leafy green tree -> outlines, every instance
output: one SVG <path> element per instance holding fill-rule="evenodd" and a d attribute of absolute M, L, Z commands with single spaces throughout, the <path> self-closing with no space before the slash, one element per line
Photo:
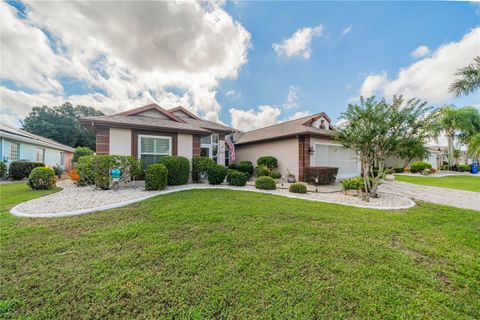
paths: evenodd
<path fill-rule="evenodd" d="M 95 135 L 80 124 L 78 119 L 83 117 L 102 115 L 104 113 L 92 107 L 78 105 L 74 106 L 67 102 L 62 105 L 53 107 L 43 106 L 39 106 L 33 107 L 29 114 L 25 118 L 22 122 L 22 129 L 27 131 L 56 141 L 72 147 L 84 146 L 95 150 Z"/>
<path fill-rule="evenodd" d="M 396 150 L 397 154 L 401 159 L 406 159 L 403 168 L 405 169 L 411 161 L 415 158 L 424 159 L 430 155 L 429 150 L 425 146 L 425 141 L 421 139 L 415 138 L 410 139 L 406 139 L 400 143 Z"/>
<path fill-rule="evenodd" d="M 479 132 L 469 138 L 468 145 L 468 149 L 467 153 L 469 157 L 475 158 L 477 163 L 479 162 L 480 154 L 480 132 Z"/>
<path fill-rule="evenodd" d="M 458 77 L 456 81 L 450 86 L 450 91 L 454 93 L 458 96 L 463 95 L 467 95 L 474 92 L 476 89 L 480 88 L 480 56 L 474 57 L 474 62 L 458 70 L 456 74 Z"/>
<path fill-rule="evenodd" d="M 76 163 L 78 160 L 80 158 L 84 156 L 89 156 L 94 154 L 94 151 L 87 147 L 77 147 L 75 150 L 72 160 L 71 159 L 72 163 Z"/>
<path fill-rule="evenodd" d="M 397 148 L 414 139 L 423 140 L 429 136 L 433 125 L 434 112 L 432 107 L 428 107 L 426 102 L 415 99 L 404 102 L 403 96 L 395 96 L 390 104 L 385 99 L 377 100 L 373 96 L 365 100 L 362 96 L 359 105 L 349 105 L 346 112 L 342 113 L 341 118 L 345 120 L 346 125 L 336 130 L 336 138 L 344 147 L 357 151 L 362 168 L 364 180 L 365 198 L 368 202 L 369 196 L 377 197 L 379 181 L 385 174 L 385 159 L 397 155 Z M 374 172 L 374 166 L 378 166 L 378 173 Z"/>
<path fill-rule="evenodd" d="M 439 110 L 435 131 L 435 135 L 438 136 L 443 133 L 446 136 L 448 145 L 448 163 L 449 167 L 453 166 L 455 157 L 454 142 L 457 137 L 460 141 L 468 145 L 470 138 L 480 131 L 480 112 L 475 107 L 469 107 L 457 108 L 453 105 L 446 105 Z"/>

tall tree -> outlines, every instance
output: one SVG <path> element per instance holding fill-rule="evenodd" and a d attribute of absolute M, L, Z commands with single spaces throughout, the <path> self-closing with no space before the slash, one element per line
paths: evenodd
<path fill-rule="evenodd" d="M 471 107 L 456 108 L 454 105 L 446 105 L 439 110 L 439 116 L 438 116 L 435 130 L 437 136 L 443 133 L 447 139 L 448 147 L 448 163 L 449 167 L 453 167 L 455 158 L 454 149 L 454 140 L 458 137 L 460 141 L 468 144 L 469 137 L 480 131 L 480 116 L 477 108 Z"/>
<path fill-rule="evenodd" d="M 43 106 L 39 106 L 33 107 L 29 114 L 25 118 L 22 122 L 22 129 L 27 131 L 59 142 L 72 147 L 84 146 L 95 150 L 95 135 L 80 124 L 78 119 L 82 117 L 102 115 L 104 113 L 92 107 L 82 106 L 79 105 L 75 106 L 67 102 L 62 105 L 53 107 Z"/>
<path fill-rule="evenodd" d="M 405 169 L 408 165 L 414 158 L 418 158 L 423 159 L 430 155 L 429 151 L 425 145 L 425 140 L 420 139 L 416 138 L 411 139 L 406 139 L 400 143 L 396 150 L 397 155 L 402 159 L 406 159 L 405 160 L 403 168 Z"/>
<path fill-rule="evenodd" d="M 476 89 L 480 88 L 480 56 L 474 57 L 474 62 L 458 70 L 455 75 L 459 76 L 453 83 L 450 88 L 450 91 L 454 93 L 458 96 L 463 95 L 467 95 L 474 92 Z"/>
<path fill-rule="evenodd" d="M 336 131 L 336 139 L 345 147 L 356 151 L 361 163 L 364 179 L 364 187 L 366 191 L 366 201 L 369 196 L 377 197 L 378 187 L 381 178 L 385 173 L 385 159 L 397 155 L 397 148 L 408 141 L 415 140 L 424 140 L 431 132 L 435 113 L 431 112 L 433 108 L 417 99 L 408 100 L 405 104 L 402 96 L 395 96 L 390 104 L 385 99 L 377 100 L 373 96 L 367 99 L 361 98 L 360 105 L 349 105 L 346 112 L 342 113 L 341 117 L 347 124 Z M 374 166 L 378 166 L 378 174 L 373 170 Z"/>

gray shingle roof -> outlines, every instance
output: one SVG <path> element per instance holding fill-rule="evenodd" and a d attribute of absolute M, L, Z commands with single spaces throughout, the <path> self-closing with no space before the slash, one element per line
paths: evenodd
<path fill-rule="evenodd" d="M 237 138 L 235 144 L 238 145 L 282 138 L 290 137 L 298 135 L 305 135 L 320 136 L 328 138 L 333 138 L 334 131 L 312 127 L 311 126 L 303 124 L 316 116 L 323 115 L 323 113 L 319 113 L 310 116 L 304 117 L 289 121 L 284 122 L 267 127 L 245 132 L 239 132 L 234 135 L 234 139 Z"/>
<path fill-rule="evenodd" d="M 52 148 L 61 150 L 65 151 L 74 152 L 75 149 L 66 145 L 60 143 L 56 141 L 40 136 L 31 133 L 11 126 L 2 123 L 0 126 L 0 131 L 15 135 L 21 137 L 31 140 L 32 145 L 36 142 L 41 142 L 48 145 Z"/>

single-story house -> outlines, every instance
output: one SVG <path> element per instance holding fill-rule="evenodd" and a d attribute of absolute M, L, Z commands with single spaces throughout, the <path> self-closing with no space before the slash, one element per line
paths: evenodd
<path fill-rule="evenodd" d="M 167 110 L 154 103 L 142 107 L 112 115 L 96 116 L 81 118 L 80 122 L 85 126 L 90 128 L 96 133 L 96 153 L 100 155 L 122 155 L 133 156 L 142 160 L 146 164 L 156 163 L 162 156 L 183 156 L 190 159 L 194 156 L 209 156 L 219 164 L 228 165 L 229 161 L 229 152 L 225 145 L 225 135 L 234 132 L 232 128 L 212 121 L 204 120 L 182 107 L 178 107 Z"/>
<path fill-rule="evenodd" d="M 289 172 L 302 181 L 304 177 L 304 168 L 310 166 L 330 166 L 339 168 L 337 179 L 353 177 L 360 175 L 361 167 L 356 153 L 352 150 L 346 149 L 334 140 L 335 129 L 331 123 L 331 119 L 323 112 L 309 116 L 246 132 L 238 132 L 234 134 L 236 157 L 236 162 L 248 160 L 254 163 L 261 156 L 269 155 L 278 158 L 280 174 L 284 175 Z"/>
<path fill-rule="evenodd" d="M 57 142 L 53 140 L 24 131 L 5 124 L 0 124 L 0 153 L 1 159 L 8 167 L 12 161 L 23 161 L 42 162 L 48 166 L 59 166 L 66 170 L 70 169 L 70 165 L 75 149 Z"/>

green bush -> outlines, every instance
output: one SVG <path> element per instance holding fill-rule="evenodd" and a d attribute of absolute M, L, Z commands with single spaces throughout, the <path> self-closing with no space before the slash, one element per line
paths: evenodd
<path fill-rule="evenodd" d="M 227 182 L 229 185 L 238 186 L 245 186 L 249 178 L 247 173 L 246 175 L 246 173 L 235 170 L 229 169 L 227 172 Z"/>
<path fill-rule="evenodd" d="M 188 183 L 190 168 L 190 164 L 188 159 L 184 157 L 180 156 L 169 156 L 161 158 L 160 163 L 164 164 L 168 171 L 168 185 L 182 185 Z"/>
<path fill-rule="evenodd" d="M 280 179 L 282 176 L 280 172 L 276 171 L 272 171 L 269 176 L 275 179 Z"/>
<path fill-rule="evenodd" d="M 72 163 L 75 164 L 81 157 L 85 156 L 89 156 L 94 155 L 94 151 L 90 149 L 87 147 L 77 147 L 74 152 L 73 158 L 72 159 Z"/>
<path fill-rule="evenodd" d="M 79 176 L 80 177 L 78 182 L 76 183 L 80 186 L 93 185 L 95 182 L 94 177 L 94 173 L 93 160 L 95 156 L 91 155 L 92 156 L 84 156 L 80 158 L 77 160 L 76 169 Z"/>
<path fill-rule="evenodd" d="M 64 170 L 60 167 L 62 166 L 57 165 L 55 166 L 52 167 L 52 168 L 54 171 L 56 176 L 60 178 L 61 176 L 64 172 Z"/>
<path fill-rule="evenodd" d="M 338 168 L 332 167 L 305 167 L 304 172 L 304 177 L 306 182 L 311 184 L 318 185 L 325 185 L 332 184 L 335 182 L 338 171 Z"/>
<path fill-rule="evenodd" d="M 275 180 L 271 177 L 267 176 L 260 176 L 255 182 L 255 187 L 258 189 L 268 190 L 272 190 L 276 189 L 276 184 Z"/>
<path fill-rule="evenodd" d="M 249 161 L 243 161 L 238 164 L 231 164 L 229 167 L 229 169 L 236 170 L 247 174 L 249 177 L 253 175 L 254 169 L 254 168 L 253 164 Z"/>
<path fill-rule="evenodd" d="M 417 173 L 421 172 L 426 169 L 431 169 L 432 167 L 432 165 L 430 163 L 422 161 L 417 161 L 419 162 L 413 162 L 410 166 L 410 171 L 413 173 Z"/>
<path fill-rule="evenodd" d="M 168 175 L 168 171 L 165 165 L 159 163 L 155 163 L 157 164 L 152 164 L 148 166 L 145 172 L 145 190 L 162 190 L 167 187 Z"/>
<path fill-rule="evenodd" d="M 6 164 L 2 161 L 0 159 L 0 178 L 3 178 L 6 174 L 7 168 Z"/>
<path fill-rule="evenodd" d="M 269 175 L 273 172 L 267 167 L 262 165 L 255 167 L 255 174 L 257 177 L 266 176 L 271 176 Z"/>
<path fill-rule="evenodd" d="M 208 157 L 194 156 L 192 159 L 192 180 L 195 182 L 200 182 L 203 176 L 206 176 L 208 168 L 209 168 L 215 164 L 214 160 Z"/>
<path fill-rule="evenodd" d="M 307 186 L 305 184 L 301 183 L 292 183 L 289 188 L 289 191 L 293 193 L 306 193 L 307 191 Z"/>
<path fill-rule="evenodd" d="M 52 189 L 55 185 L 55 173 L 53 169 L 48 167 L 37 167 L 33 169 L 29 175 L 28 184 L 31 188 L 35 190 L 39 190 Z"/>
<path fill-rule="evenodd" d="M 37 167 L 45 167 L 44 163 L 38 162 L 16 161 L 15 161 L 10 164 L 9 169 L 9 178 L 13 179 L 14 180 L 20 180 L 25 178 L 29 176 L 32 170 Z"/>
<path fill-rule="evenodd" d="M 110 189 L 112 181 L 111 174 L 111 169 L 116 168 L 122 172 L 122 175 L 128 175 L 132 178 L 138 177 L 141 172 L 140 167 L 140 162 L 135 157 L 127 156 L 95 155 L 97 156 L 84 156 L 79 159 L 77 165 L 77 171 L 80 177 L 78 184 L 82 186 L 89 185 L 95 185 L 95 187 L 105 190 Z"/>
<path fill-rule="evenodd" d="M 457 166 L 458 171 L 463 172 L 469 172 L 470 170 L 470 166 L 466 164 L 461 164 Z"/>
<path fill-rule="evenodd" d="M 257 159 L 257 165 L 260 166 L 265 166 L 271 170 L 278 168 L 278 162 L 276 158 L 272 156 L 262 156 Z"/>
<path fill-rule="evenodd" d="M 441 166 L 441 170 L 443 170 L 448 171 L 449 169 L 449 168 L 448 164 L 444 164 Z"/>
<path fill-rule="evenodd" d="M 352 178 L 341 180 L 340 183 L 342 186 L 342 188 L 344 191 L 349 190 L 357 190 L 361 189 L 364 185 L 364 181 L 362 177 L 354 177 L 356 178 Z"/>
<path fill-rule="evenodd" d="M 227 168 L 224 166 L 217 164 L 216 164 L 212 166 L 207 170 L 208 180 L 209 184 L 216 185 L 223 183 L 227 174 Z"/>

